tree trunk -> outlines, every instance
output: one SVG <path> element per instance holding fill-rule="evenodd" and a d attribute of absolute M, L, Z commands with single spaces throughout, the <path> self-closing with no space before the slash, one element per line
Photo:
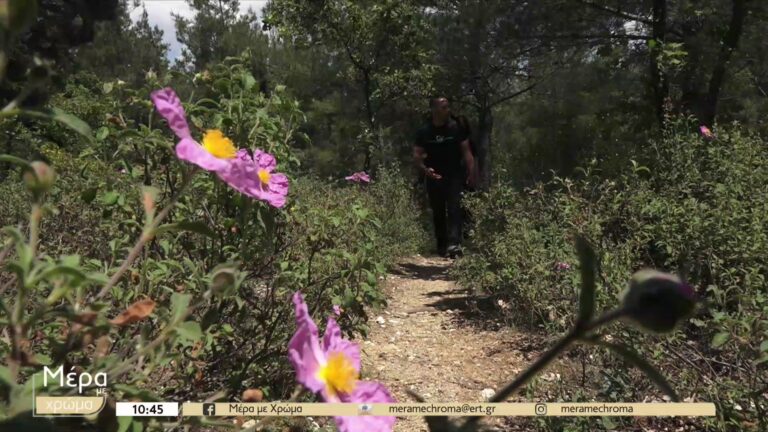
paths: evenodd
<path fill-rule="evenodd" d="M 669 91 L 669 86 L 666 74 L 659 65 L 658 58 L 664 47 L 666 32 L 667 10 L 666 0 L 654 0 L 652 14 L 652 40 L 655 44 L 649 49 L 650 61 L 650 69 L 654 106 L 659 124 L 663 129 L 665 116 L 665 103 L 668 97 Z"/>
<path fill-rule="evenodd" d="M 490 186 L 491 180 L 491 142 L 493 127 L 493 114 L 492 107 L 482 106 L 477 108 L 478 117 L 478 121 L 476 149 L 476 154 L 478 174 L 478 188 L 482 190 L 486 189 Z"/>
<path fill-rule="evenodd" d="M 710 79 L 707 94 L 703 101 L 703 105 L 701 111 L 701 123 L 709 127 L 713 126 L 717 112 L 717 106 L 720 92 L 724 81 L 727 64 L 732 56 L 738 45 L 742 33 L 744 21 L 747 14 L 746 0 L 733 0 L 732 5 L 732 14 L 728 29 L 722 39 L 720 54 Z"/>
<path fill-rule="evenodd" d="M 372 93 L 370 73 L 368 70 L 363 70 L 363 82 L 365 102 L 366 116 L 367 123 L 370 130 L 370 135 L 372 139 L 372 143 L 367 143 L 365 151 L 364 171 L 369 172 L 371 167 L 373 145 L 379 140 L 376 139 L 378 132 L 375 127 L 375 122 L 373 108 L 371 99 L 372 97 Z"/>

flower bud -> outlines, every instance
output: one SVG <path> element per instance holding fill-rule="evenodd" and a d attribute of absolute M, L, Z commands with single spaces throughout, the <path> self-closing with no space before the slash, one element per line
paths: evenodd
<path fill-rule="evenodd" d="M 55 172 L 51 167 L 44 162 L 40 161 L 34 161 L 30 163 L 31 169 L 26 171 L 23 176 L 23 178 L 29 190 L 33 192 L 33 194 L 41 194 L 49 191 L 53 185 L 56 177 Z"/>
<path fill-rule="evenodd" d="M 630 286 L 623 299 L 624 308 L 631 319 L 645 329 L 661 333 L 673 330 L 677 323 L 689 315 L 692 311 L 696 302 L 694 293 L 692 288 L 681 280 L 678 276 L 647 269 L 636 272 L 630 281 Z"/>
<path fill-rule="evenodd" d="M 148 82 L 153 82 L 157 79 L 157 75 L 155 71 L 154 70 L 150 68 L 146 73 L 145 76 L 145 80 Z"/>
<path fill-rule="evenodd" d="M 142 191 L 142 204 L 144 208 L 145 213 L 150 220 L 154 217 L 156 206 L 156 201 L 158 192 L 157 189 L 150 187 L 144 187 Z"/>

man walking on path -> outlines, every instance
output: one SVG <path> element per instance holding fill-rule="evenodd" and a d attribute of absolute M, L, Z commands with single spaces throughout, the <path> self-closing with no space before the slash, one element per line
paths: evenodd
<path fill-rule="evenodd" d="M 430 100 L 431 120 L 418 130 L 414 146 L 414 156 L 417 166 L 423 173 L 426 178 L 426 187 L 433 216 L 438 255 L 454 258 L 461 254 L 462 224 L 461 195 L 465 184 L 474 187 L 475 179 L 474 162 L 466 130 L 452 118 L 448 100 L 444 97 L 437 97 Z"/>

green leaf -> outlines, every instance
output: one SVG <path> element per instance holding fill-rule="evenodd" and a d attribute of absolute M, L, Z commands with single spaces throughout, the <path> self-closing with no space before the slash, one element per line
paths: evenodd
<path fill-rule="evenodd" d="M 107 191 L 101 198 L 101 202 L 106 206 L 111 206 L 115 205 L 118 201 L 120 194 L 114 191 Z"/>
<path fill-rule="evenodd" d="M 212 99 L 208 98 L 203 98 L 198 100 L 197 99 L 196 105 L 201 106 L 210 105 L 211 108 L 218 109 L 222 106 L 221 105 L 220 103 Z"/>
<path fill-rule="evenodd" d="M 670 397 L 672 401 L 679 402 L 679 397 L 663 375 L 653 366 L 636 352 L 630 348 L 624 345 L 611 343 L 599 339 L 590 341 L 597 345 L 607 348 L 642 371 L 648 378 L 652 380 L 660 390 Z"/>
<path fill-rule="evenodd" d="M 17 275 L 21 277 L 25 275 L 30 269 L 34 257 L 32 255 L 31 250 L 26 242 L 26 239 L 19 229 L 15 227 L 7 226 L 0 229 L 0 231 L 11 238 L 16 247 L 16 251 L 18 258 L 18 266 L 13 261 L 6 263 L 7 268 L 12 271 L 17 272 Z"/>
<path fill-rule="evenodd" d="M 132 421 L 132 431 L 130 432 L 142 432 L 144 431 L 144 427 L 143 423 L 138 421 L 134 421 L 133 423 Z"/>
<path fill-rule="evenodd" d="M 2 154 L 0 157 L 0 162 L 6 162 L 18 165 L 25 169 L 31 169 L 31 166 L 29 162 L 25 160 L 12 155 Z"/>
<path fill-rule="evenodd" d="M 122 417 L 117 417 L 118 427 L 117 432 L 127 432 L 132 423 L 133 419 L 132 417 L 120 416 Z"/>
<path fill-rule="evenodd" d="M 79 266 L 81 259 L 80 255 L 76 254 L 71 254 L 73 255 L 64 255 L 59 258 L 60 264 L 63 265 L 75 267 L 73 266 Z"/>
<path fill-rule="evenodd" d="M 203 120 L 196 116 L 191 116 L 191 122 L 197 127 L 202 129 L 204 125 Z"/>
<path fill-rule="evenodd" d="M 92 272 L 87 275 L 88 280 L 94 283 L 99 284 L 103 284 L 107 283 L 109 279 L 105 274 L 98 272 Z"/>
<path fill-rule="evenodd" d="M 145 389 L 140 389 L 134 385 L 130 385 L 115 383 L 113 386 L 114 390 L 118 391 L 123 393 L 123 398 L 137 398 L 142 401 L 149 402 L 156 402 L 160 400 L 156 395 Z"/>
<path fill-rule="evenodd" d="M 35 360 L 39 363 L 43 365 L 49 365 L 52 363 L 52 359 L 47 355 L 40 353 L 36 354 L 35 355 Z"/>
<path fill-rule="evenodd" d="M 199 323 L 192 321 L 186 321 L 177 326 L 176 331 L 180 339 L 180 340 L 189 342 L 194 343 L 198 341 L 202 338 L 203 334 Z"/>
<path fill-rule="evenodd" d="M 81 198 L 86 204 L 90 204 L 95 198 L 97 194 L 98 188 L 94 187 L 84 190 L 81 194 Z"/>
<path fill-rule="evenodd" d="M 110 132 L 108 128 L 106 127 L 102 127 L 97 130 L 96 134 L 96 138 L 98 141 L 102 141 L 106 138 L 107 138 Z"/>
<path fill-rule="evenodd" d="M 42 390 L 44 387 L 44 371 L 40 371 L 29 377 L 23 386 L 25 392 L 27 392 L 30 394 L 34 391 L 36 392 Z M 54 390 L 59 388 L 59 384 L 54 380 L 48 382 L 47 390 Z"/>
<path fill-rule="evenodd" d="M 5 226 L 7 227 L 0 228 L 0 232 L 6 235 L 12 239 L 14 243 L 24 243 L 26 240 L 24 236 L 21 231 L 17 228 L 12 226 Z"/>
<path fill-rule="evenodd" d="M 601 418 L 602 424 L 606 430 L 615 430 L 616 428 L 616 424 L 610 417 L 604 416 Z"/>
<path fill-rule="evenodd" d="M 725 344 L 730 338 L 730 333 L 726 332 L 722 332 L 715 334 L 711 342 L 711 346 L 714 348 L 718 348 Z"/>
<path fill-rule="evenodd" d="M 104 94 L 108 94 L 113 90 L 114 86 L 114 84 L 110 82 L 106 82 L 108 83 L 104 83 L 102 89 Z"/>
<path fill-rule="evenodd" d="M 166 224 L 157 228 L 156 233 L 158 235 L 164 232 L 177 230 L 194 232 L 214 239 L 216 235 L 205 223 L 198 221 L 182 221 L 176 223 Z"/>
<path fill-rule="evenodd" d="M 0 386 L 5 387 L 11 387 L 15 385 L 15 384 L 11 378 L 10 371 L 6 366 L 0 365 Z"/>
<path fill-rule="evenodd" d="M 79 269 L 75 267 L 64 265 L 57 265 L 43 271 L 35 278 L 35 282 L 43 280 L 50 280 L 57 277 L 66 275 L 71 277 L 77 280 L 84 280 L 88 277 Z"/>
<path fill-rule="evenodd" d="M 172 321 L 176 321 L 179 319 L 184 317 L 189 306 L 191 298 L 191 295 L 187 294 L 175 293 L 171 295 L 171 303 Z"/>
<path fill-rule="evenodd" d="M 246 91 L 250 91 L 254 86 L 256 82 L 255 78 L 249 73 L 244 73 L 242 76 L 242 82 L 243 86 Z"/>
<path fill-rule="evenodd" d="M 576 247 L 580 262 L 581 280 L 581 289 L 579 303 L 579 312 L 577 320 L 577 325 L 582 325 L 587 323 L 592 317 L 594 313 L 595 301 L 595 272 L 596 260 L 594 251 L 585 238 L 579 235 L 576 240 Z"/>
<path fill-rule="evenodd" d="M 51 118 L 61 123 L 90 140 L 93 140 L 92 131 L 89 125 L 74 115 L 67 113 L 57 108 L 52 108 L 50 111 Z"/>
<path fill-rule="evenodd" d="M 762 342 L 760 346 L 760 351 L 763 352 L 768 352 L 768 340 L 766 340 Z"/>

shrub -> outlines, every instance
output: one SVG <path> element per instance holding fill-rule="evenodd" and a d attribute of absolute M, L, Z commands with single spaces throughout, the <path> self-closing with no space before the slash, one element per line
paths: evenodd
<path fill-rule="evenodd" d="M 764 416 L 768 405 L 765 395 L 768 360 L 768 292 L 765 285 L 768 225 L 768 149 L 759 137 L 743 133 L 737 126 L 718 130 L 715 140 L 690 134 L 690 124 L 679 120 L 661 141 L 651 143 L 638 161 L 646 160 L 651 169 L 633 161 L 629 172 L 615 180 L 599 178 L 596 164 L 583 170 L 582 179 L 557 178 L 521 193 L 500 185 L 472 201 L 476 222 L 473 231 L 473 253 L 461 260 L 453 271 L 462 283 L 515 304 L 507 319 L 521 326 L 543 326 L 550 332 L 563 332 L 570 324 L 568 316 L 577 298 L 575 257 L 569 246 L 573 233 L 581 232 L 593 240 L 599 253 L 601 286 L 598 290 L 598 304 L 603 307 L 615 303 L 625 288 L 626 275 L 644 267 L 657 267 L 680 272 L 708 303 L 680 332 L 641 347 L 637 333 L 621 331 L 614 336 L 637 344 L 639 349 L 652 356 L 687 394 L 718 403 L 718 421 L 708 426 L 712 430 L 755 429 Z M 647 394 L 644 385 L 634 388 L 627 382 L 618 393 L 602 394 L 619 400 L 639 400 Z M 599 365 L 621 376 L 620 366 L 606 359 Z M 593 391 L 605 384 L 593 382 Z"/>
<path fill-rule="evenodd" d="M 23 170 L 7 169 L 0 187 L 6 204 L 0 211 L 0 222 L 6 226 L 0 245 L 1 324 L 14 334 L 11 340 L 0 341 L 0 356 L 12 359 L 0 372 L 0 420 L 29 415 L 31 381 L 47 365 L 109 373 L 110 400 L 184 400 L 217 393 L 222 401 L 239 398 L 245 388 L 258 387 L 267 399 L 287 398 L 295 379 L 286 359 L 286 345 L 295 327 L 290 296 L 300 290 L 317 317 L 330 315 L 335 304 L 343 309 L 338 321 L 346 334 L 366 333 L 366 308 L 385 304 L 378 283 L 396 256 L 413 252 L 421 237 L 408 187 L 395 169 L 385 169 L 371 186 L 329 185 L 313 178 L 293 179 L 287 205 L 279 210 L 254 201 L 230 189 L 212 173 L 196 173 L 172 156 L 174 142 L 164 121 L 159 121 L 147 99 L 150 89 L 164 85 L 153 80 L 143 89 L 92 89 L 110 102 L 89 107 L 102 113 L 80 113 L 93 118 L 118 118 L 122 121 L 96 124 L 96 142 L 79 141 L 64 130 L 60 140 L 41 140 L 37 152 L 58 172 L 58 179 L 45 194 L 36 194 L 31 206 L 22 181 Z M 219 128 L 240 147 L 266 149 L 277 156 L 280 170 L 294 176 L 299 165 L 291 149 L 302 115 L 294 101 L 277 93 L 265 98 L 241 63 L 233 58 L 189 82 L 182 75 L 179 87 L 191 86 L 200 97 L 184 105 L 195 136 L 199 129 Z M 107 409 L 94 421 L 103 427 L 115 427 L 114 410 Z M 87 96 L 88 86 L 76 90 Z M 38 129 L 24 132 L 39 137 Z"/>

